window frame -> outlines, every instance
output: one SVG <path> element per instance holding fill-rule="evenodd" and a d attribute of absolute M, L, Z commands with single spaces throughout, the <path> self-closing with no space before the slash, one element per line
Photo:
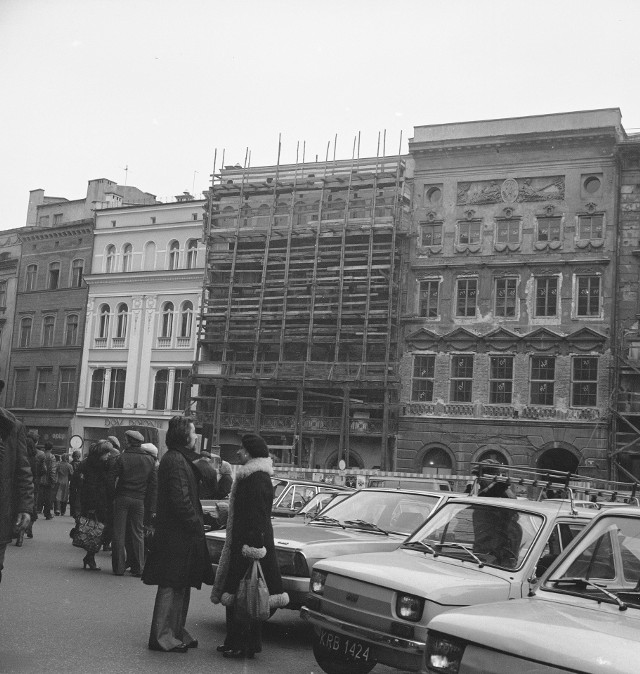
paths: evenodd
<path fill-rule="evenodd" d="M 535 406 L 552 407 L 555 403 L 555 386 L 557 374 L 557 360 L 555 356 L 530 355 L 529 398 L 530 405 Z M 543 372 L 543 370 L 553 370 L 553 378 L 538 377 L 534 378 L 534 374 Z M 550 394 L 539 389 L 534 396 L 534 386 L 550 386 Z M 542 402 L 533 399 L 537 397 L 543 397 L 551 400 L 548 402 Z M 541 362 L 548 359 L 553 364 L 552 368 Z M 540 361 L 539 366 L 535 367 L 534 363 Z"/>
<path fill-rule="evenodd" d="M 443 236 L 443 223 L 439 221 L 430 222 L 426 221 L 419 224 L 420 230 L 420 246 L 424 248 L 442 246 Z M 425 234 L 431 234 L 431 243 L 425 242 Z"/>
<path fill-rule="evenodd" d="M 117 306 L 116 321 L 116 328 L 115 337 L 117 338 L 126 339 L 128 330 L 128 325 L 129 309 L 127 303 L 122 302 Z"/>
<path fill-rule="evenodd" d="M 578 215 L 577 231 L 576 232 L 577 240 L 584 241 L 603 240 L 605 237 L 605 224 L 604 213 L 584 213 Z M 594 236 L 593 232 L 598 226 L 600 230 L 600 236 Z M 584 229 L 587 225 L 589 230 L 589 236 L 584 236 Z M 592 222 L 597 219 L 599 219 L 599 225 Z"/>
<path fill-rule="evenodd" d="M 558 318 L 559 312 L 560 280 L 559 276 L 555 275 L 546 275 L 544 276 L 538 276 L 534 277 L 535 281 L 534 310 L 534 317 L 537 319 L 543 319 Z M 550 308 L 548 300 L 549 294 L 555 293 L 555 300 L 553 313 L 548 313 Z M 546 283 L 545 296 L 540 295 L 541 289 L 539 284 L 544 281 Z M 542 303 L 544 303 L 546 313 L 538 313 Z M 550 289 L 548 284 L 553 281 L 555 284 L 555 289 Z"/>
<path fill-rule="evenodd" d="M 126 368 L 112 368 L 111 373 L 107 403 L 107 409 L 123 409 L 124 405 L 124 399 L 126 383 Z"/>
<path fill-rule="evenodd" d="M 188 404 L 183 405 L 180 403 L 188 403 L 190 396 L 190 388 L 189 384 L 190 368 L 176 368 L 174 372 L 174 380 L 171 398 L 171 411 L 183 411 L 188 408 Z"/>
<path fill-rule="evenodd" d="M 173 302 L 169 301 L 165 301 L 162 306 L 159 338 L 170 339 L 173 337 L 173 328 L 175 309 Z"/>
<path fill-rule="evenodd" d="M 37 288 L 37 284 L 38 264 L 30 264 L 26 266 L 25 279 L 25 292 L 35 291 Z"/>
<path fill-rule="evenodd" d="M 94 368 L 92 372 L 89 391 L 89 402 L 88 407 L 94 409 L 98 409 L 102 408 L 103 402 L 106 377 L 106 368 L 103 367 L 99 368 Z M 99 399 L 97 400 L 98 404 L 94 404 L 97 398 L 96 394 L 99 392 Z M 96 376 L 101 374 L 101 380 Z"/>
<path fill-rule="evenodd" d="M 506 319 L 517 319 L 519 312 L 519 301 L 518 292 L 520 278 L 515 276 L 494 277 L 494 316 Z M 507 314 L 509 307 L 509 298 L 510 288 L 507 286 L 512 282 L 514 283 L 513 294 L 513 314 Z M 504 303 L 504 307 L 499 306 L 501 290 L 498 288 L 499 284 L 505 282 L 503 305 Z M 504 313 L 500 313 L 500 308 L 504 308 Z"/>
<path fill-rule="evenodd" d="M 474 354 L 452 354 L 450 362 L 450 403 L 468 404 L 472 403 L 473 399 Z M 471 374 L 468 374 L 469 362 L 471 366 Z M 464 388 L 459 388 L 461 383 Z M 459 359 L 457 365 L 455 361 Z M 461 363 L 464 360 L 466 364 Z"/>
<path fill-rule="evenodd" d="M 456 279 L 456 290 L 455 313 L 456 318 L 475 318 L 477 314 L 478 284 L 478 277 L 464 277 Z M 461 285 L 465 284 L 465 300 L 463 304 L 461 304 Z M 469 299 L 473 296 L 473 313 L 469 313 L 470 309 L 471 309 Z M 473 295 L 470 291 L 470 283 L 474 286 Z M 462 308 L 465 313 L 460 313 Z"/>
<path fill-rule="evenodd" d="M 50 409 L 50 406 L 46 404 L 51 402 L 50 399 L 53 389 L 53 367 L 36 367 L 36 383 L 34 389 L 34 395 L 33 408 L 38 409 Z M 48 381 L 43 381 L 41 376 L 46 373 L 50 377 Z M 44 388 L 40 387 L 44 384 Z"/>
<path fill-rule="evenodd" d="M 509 405 L 513 404 L 513 389 L 515 366 L 515 356 L 511 354 L 489 355 L 489 404 L 498 405 Z M 509 360 L 509 365 L 497 363 L 501 359 Z M 497 389 L 500 385 L 505 385 L 505 390 L 502 392 Z M 505 372 L 500 371 L 500 367 L 505 367 Z M 505 399 L 499 400 L 502 396 Z M 510 378 L 509 374 L 508 370 L 510 370 Z"/>
<path fill-rule="evenodd" d="M 194 306 L 192 300 L 186 300 L 181 303 L 178 335 L 179 338 L 190 339 L 192 335 L 193 327 Z"/>
<path fill-rule="evenodd" d="M 84 258 L 77 258 L 72 261 L 71 268 L 71 272 L 70 287 L 75 288 L 81 288 L 83 283 L 84 277 L 84 265 L 85 261 Z"/>
<path fill-rule="evenodd" d="M 495 236 L 495 244 L 503 244 L 507 245 L 520 244 L 521 240 L 521 222 L 520 218 L 514 218 L 510 219 L 504 218 L 496 219 Z M 511 229 L 513 226 L 517 226 L 517 235 L 514 241 L 511 238 Z M 506 227 L 506 240 L 500 238 L 500 229 Z"/>
<path fill-rule="evenodd" d="M 109 244 L 105 250 L 105 274 L 114 273 L 116 270 L 116 246 L 113 244 Z"/>
<path fill-rule="evenodd" d="M 12 398 L 13 402 L 12 407 L 21 408 L 28 408 L 29 403 L 30 375 L 30 368 L 15 368 L 13 372 L 13 387 Z M 24 375 L 24 379 L 19 379 L 19 375 Z M 22 390 L 21 386 L 24 386 L 24 390 Z M 19 394 L 21 398 L 17 398 Z"/>
<path fill-rule="evenodd" d="M 423 403 L 433 402 L 434 398 L 435 382 L 435 354 L 415 354 L 413 358 L 411 384 L 411 402 L 425 402 Z M 420 397 L 423 392 L 425 397 Z"/>
<path fill-rule="evenodd" d="M 20 324 L 19 340 L 18 344 L 19 348 L 28 348 L 31 346 L 31 342 L 33 327 L 33 317 L 29 316 L 21 317 Z"/>
<path fill-rule="evenodd" d="M 482 222 L 479 220 L 464 220 L 458 222 L 458 226 L 457 237 L 459 246 L 473 246 L 481 244 L 482 236 Z M 463 233 L 468 240 L 463 242 Z"/>
<path fill-rule="evenodd" d="M 575 317 L 582 319 L 596 319 L 601 318 L 603 305 L 602 298 L 602 276 L 598 274 L 575 274 Z M 597 280 L 597 311 L 589 313 L 593 299 L 591 283 L 592 280 Z M 585 301 L 587 305 L 587 313 L 581 312 L 581 305 L 583 297 L 583 290 L 581 290 L 581 281 L 588 281 L 588 285 Z"/>
<path fill-rule="evenodd" d="M 536 219 L 536 242 L 542 243 L 561 242 L 562 238 L 562 218 L 558 216 L 538 216 Z M 548 233 L 551 235 L 546 238 L 541 238 L 543 227 L 540 225 L 544 225 L 548 226 Z M 557 238 L 552 237 L 555 232 L 555 226 L 557 222 Z"/>
<path fill-rule="evenodd" d="M 173 240 L 169 243 L 168 250 L 168 270 L 175 270 L 179 269 L 180 257 L 180 245 L 177 240 Z"/>
<path fill-rule="evenodd" d="M 580 355 L 571 357 L 571 407 L 588 408 L 593 408 L 597 407 L 598 395 L 599 358 L 596 356 L 588 356 Z M 576 376 L 576 364 L 580 361 L 593 361 L 595 364 L 595 377 L 586 379 L 588 378 L 581 379 Z M 576 389 L 586 386 L 589 388 L 589 392 L 581 394 Z M 583 395 L 594 402 L 576 402 Z"/>
<path fill-rule="evenodd" d="M 439 292 L 442 280 L 434 278 L 428 279 L 420 279 L 418 282 L 418 316 L 428 319 L 436 319 L 440 317 L 439 306 Z M 429 286 L 429 290 L 424 291 L 423 285 Z M 434 298 L 433 288 L 435 284 L 435 301 Z M 431 305 L 435 302 L 435 307 Z"/>
<path fill-rule="evenodd" d="M 108 339 L 110 330 L 110 320 L 111 316 L 109 304 L 103 303 L 99 308 L 98 314 L 97 331 L 97 337 L 100 339 Z"/>
<path fill-rule="evenodd" d="M 122 272 L 127 273 L 132 271 L 133 253 L 133 248 L 131 243 L 125 243 L 122 248 Z"/>
<path fill-rule="evenodd" d="M 79 325 L 80 319 L 79 314 L 72 313 L 65 316 L 65 325 L 64 346 L 77 346 L 79 331 Z M 70 332 L 70 326 L 74 325 L 71 321 L 75 317 L 75 326 L 73 333 Z M 74 338 L 70 340 L 70 334 Z"/>
<path fill-rule="evenodd" d="M 77 369 L 74 367 L 59 367 L 57 407 L 59 409 L 74 409 L 76 405 L 77 385 Z M 71 373 L 71 379 L 65 380 L 65 374 L 68 374 Z M 63 406 L 63 402 L 71 403 Z"/>
<path fill-rule="evenodd" d="M 47 290 L 57 290 L 61 288 L 60 282 L 61 278 L 61 265 L 60 261 L 53 261 L 48 264 L 47 283 Z"/>
<path fill-rule="evenodd" d="M 51 314 L 44 316 L 42 320 L 42 324 L 41 347 L 50 347 L 54 346 L 55 340 L 55 333 L 56 317 Z M 47 343 L 47 337 L 51 337 L 48 341 L 51 343 Z"/>
<path fill-rule="evenodd" d="M 154 384 L 152 398 L 152 410 L 157 411 L 165 411 L 167 408 L 167 404 L 169 388 L 169 376 L 170 372 L 168 368 L 161 368 L 156 371 L 154 378 Z M 162 373 L 166 373 L 166 378 L 163 382 L 160 378 Z M 159 398 L 162 397 L 164 401 L 160 407 L 159 405 Z M 164 387 L 164 395 L 162 395 L 162 387 Z"/>

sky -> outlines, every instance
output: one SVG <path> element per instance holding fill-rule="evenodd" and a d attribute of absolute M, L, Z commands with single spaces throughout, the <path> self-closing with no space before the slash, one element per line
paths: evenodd
<path fill-rule="evenodd" d="M 282 162 L 307 161 L 334 156 L 349 160 L 359 133 L 361 156 L 376 156 L 379 137 L 386 137 L 385 153 L 406 152 L 414 126 L 613 107 L 621 108 L 626 132 L 640 131 L 640 47 L 640 2 L 633 0 L 539 0 L 529 3 L 508 0 L 139 0 L 0 0 L 0 230 L 25 226 L 29 190 L 42 188 L 47 196 L 84 199 L 88 180 L 102 177 L 137 187 L 167 201 L 186 190 L 198 196 L 209 186 L 214 166 L 243 164 L 249 151 L 251 166 L 276 164 L 280 137 Z"/>

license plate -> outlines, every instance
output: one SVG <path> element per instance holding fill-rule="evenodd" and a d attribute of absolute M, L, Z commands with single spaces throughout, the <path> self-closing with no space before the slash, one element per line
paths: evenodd
<path fill-rule="evenodd" d="M 322 630 L 320 637 L 320 645 L 329 651 L 347 660 L 362 662 L 369 662 L 373 660 L 369 645 L 367 644 L 333 632 Z"/>

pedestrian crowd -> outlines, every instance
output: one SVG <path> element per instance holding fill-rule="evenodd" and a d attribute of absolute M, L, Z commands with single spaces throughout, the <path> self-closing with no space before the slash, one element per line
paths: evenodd
<path fill-rule="evenodd" d="M 207 452 L 195 452 L 197 439 L 193 421 L 184 415 L 171 418 L 166 436 L 166 452 L 158 462 L 158 449 L 135 430 L 125 431 L 123 442 L 113 435 L 92 444 L 84 457 L 77 451 L 57 458 L 49 441 L 40 445 L 38 432 L 29 430 L 8 411 L 0 407 L 0 582 L 6 548 L 13 538 L 16 546 L 23 547 L 25 537 L 34 538 L 34 524 L 42 514 L 46 521 L 67 513 L 76 520 L 70 533 L 75 539 L 83 526 L 95 526 L 100 533 L 97 549 L 85 547 L 83 569 L 99 572 L 95 557 L 97 550 L 110 551 L 112 573 L 122 577 L 126 572 L 157 588 L 148 644 L 150 650 L 185 653 L 199 644 L 186 628 L 191 589 L 212 584 L 211 602 L 226 606 L 226 639 L 217 649 L 226 658 L 252 658 L 262 650 L 261 620 L 238 609 L 236 597 L 240 585 L 259 560 L 268 589 L 268 608 L 273 609 L 287 605 L 275 552 L 271 517 L 273 467 L 265 440 L 255 433 L 243 436 L 235 479 L 230 464 Z M 228 499 L 227 535 L 217 574 L 213 572 L 207 548 L 201 499 Z"/>

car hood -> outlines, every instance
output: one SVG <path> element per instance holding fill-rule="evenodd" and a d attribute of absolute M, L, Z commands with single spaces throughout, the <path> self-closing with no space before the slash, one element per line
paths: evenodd
<path fill-rule="evenodd" d="M 637 655 L 640 642 L 640 611 L 633 609 L 621 612 L 617 605 L 603 604 L 590 600 L 583 606 L 568 603 L 567 599 L 562 600 L 548 599 L 539 595 L 532 598 L 459 609 L 436 616 L 429 624 L 429 628 L 523 658 L 534 660 L 570 670 L 598 674 L 603 672 L 634 673 L 638 671 Z"/>
<path fill-rule="evenodd" d="M 421 596 L 435 603 L 448 606 L 462 606 L 508 599 L 511 584 L 506 576 L 487 566 L 481 569 L 473 562 L 463 563 L 440 556 L 435 559 L 430 555 L 404 550 L 398 550 L 391 552 L 347 555 L 321 561 L 315 568 L 395 590 Z"/>

